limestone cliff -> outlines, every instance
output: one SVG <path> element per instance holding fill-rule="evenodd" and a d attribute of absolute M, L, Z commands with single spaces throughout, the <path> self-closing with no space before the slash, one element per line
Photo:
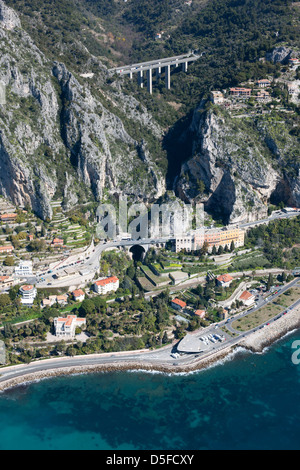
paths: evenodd
<path fill-rule="evenodd" d="M 283 131 L 274 130 L 278 124 L 278 120 L 269 116 L 255 119 L 251 117 L 233 118 L 224 110 L 215 106 L 206 111 L 204 102 L 195 111 L 188 137 L 193 140 L 192 155 L 182 166 L 181 174 L 176 183 L 177 192 L 182 199 L 189 200 L 197 198 L 203 201 L 208 212 L 227 222 L 250 221 L 267 216 L 267 203 L 281 194 L 280 200 L 299 206 L 299 158 L 292 162 L 288 158 L 298 143 L 289 133 L 287 126 L 283 125 L 286 134 L 285 145 L 280 145 Z M 287 168 L 292 169 L 292 164 L 294 172 L 287 171 Z"/>
<path fill-rule="evenodd" d="M 62 63 L 49 61 L 22 28 L 17 14 L 0 0 L 0 36 L 1 46 L 0 69 L 0 80 L 5 84 L 6 94 L 6 105 L 0 105 L 0 193 L 18 205 L 30 205 L 37 214 L 44 219 L 53 217 L 50 202 L 53 197 L 63 197 L 65 209 L 92 197 L 99 201 L 112 195 L 119 194 L 129 194 L 133 200 L 152 200 L 162 195 L 165 190 L 164 177 L 152 158 L 151 152 L 142 152 L 144 142 L 139 142 L 127 132 L 121 119 L 100 101 L 101 92 L 95 97 L 88 83 L 75 77 Z M 115 107 L 125 114 L 131 109 L 128 119 L 141 120 L 141 126 L 148 124 L 140 118 L 145 113 L 136 111 L 138 101 L 124 96 L 121 91 L 113 91 Z M 163 132 L 150 115 L 147 119 L 154 139 L 159 140 Z M 105 69 L 99 62 L 99 76 L 105 73 Z"/>

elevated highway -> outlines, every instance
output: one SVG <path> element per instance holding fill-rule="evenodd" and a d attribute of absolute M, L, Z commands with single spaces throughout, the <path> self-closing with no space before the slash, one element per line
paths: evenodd
<path fill-rule="evenodd" d="M 138 79 L 140 87 L 143 88 L 144 84 L 144 73 L 147 73 L 147 84 L 148 92 L 152 95 L 153 87 L 152 81 L 154 69 L 156 71 L 156 75 L 159 79 L 163 68 L 165 72 L 166 89 L 171 89 L 171 67 L 173 66 L 176 68 L 181 65 L 184 72 L 187 72 L 189 63 L 196 61 L 202 56 L 202 54 L 198 54 L 193 51 L 189 51 L 187 54 L 150 61 L 128 65 L 110 69 L 109 72 L 118 74 L 122 76 L 127 75 L 132 79 L 134 73 L 138 73 Z"/>

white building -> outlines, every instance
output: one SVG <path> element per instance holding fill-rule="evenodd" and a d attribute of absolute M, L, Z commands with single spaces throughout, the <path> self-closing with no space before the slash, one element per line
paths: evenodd
<path fill-rule="evenodd" d="M 79 318 L 78 319 L 76 315 L 68 315 L 67 318 L 55 318 L 54 321 L 55 335 L 58 337 L 73 338 L 75 337 L 76 329 L 77 327 L 81 327 L 86 324 L 86 319 L 84 318 Z"/>
<path fill-rule="evenodd" d="M 220 91 L 212 91 L 211 94 L 211 100 L 213 103 L 214 104 L 222 104 L 224 101 L 224 96 L 222 92 Z"/>
<path fill-rule="evenodd" d="M 27 305 L 32 306 L 35 298 L 37 294 L 37 291 L 35 287 L 31 285 L 24 285 L 23 287 L 22 285 L 19 291 L 22 297 L 21 298 L 21 302 L 23 305 Z"/>
<path fill-rule="evenodd" d="M 32 276 L 33 274 L 33 268 L 32 261 L 21 261 L 19 265 L 15 267 L 15 275 L 21 277 L 25 277 Z"/>
<path fill-rule="evenodd" d="M 230 286 L 233 280 L 233 278 L 228 274 L 224 274 L 217 277 L 217 282 L 218 286 L 221 286 L 225 288 Z"/>
<path fill-rule="evenodd" d="M 76 302 L 82 302 L 85 298 L 85 294 L 82 289 L 78 289 L 72 292 L 73 297 Z"/>
<path fill-rule="evenodd" d="M 115 276 L 111 277 L 102 279 L 99 280 L 94 283 L 94 290 L 99 294 L 106 294 L 109 292 L 114 291 L 114 292 L 118 290 L 119 288 L 119 279 Z"/>
<path fill-rule="evenodd" d="M 243 292 L 239 298 L 239 300 L 243 302 L 245 304 L 243 305 L 249 306 L 253 305 L 255 302 L 255 296 L 247 290 Z"/>

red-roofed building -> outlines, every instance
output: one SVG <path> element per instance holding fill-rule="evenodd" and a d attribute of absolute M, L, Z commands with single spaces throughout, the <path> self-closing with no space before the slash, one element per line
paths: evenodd
<path fill-rule="evenodd" d="M 247 88 L 237 87 L 230 89 L 230 94 L 233 96 L 250 97 L 251 97 L 252 90 Z"/>
<path fill-rule="evenodd" d="M 76 329 L 77 327 L 81 327 L 85 325 L 86 325 L 86 319 L 84 318 L 79 318 L 78 319 L 76 315 L 69 315 L 65 318 L 55 318 L 54 321 L 55 332 L 56 336 L 61 337 L 66 337 L 73 338 L 75 337 Z"/>
<path fill-rule="evenodd" d="M 83 301 L 85 297 L 85 293 L 80 289 L 78 289 L 74 291 L 73 290 L 72 294 L 75 301 L 79 302 Z"/>
<path fill-rule="evenodd" d="M 217 277 L 217 284 L 220 286 L 225 287 L 229 287 L 231 284 L 233 280 L 233 279 L 229 274 L 225 274 L 223 275 L 219 275 L 221 276 Z"/>
<path fill-rule="evenodd" d="M 10 245 L 6 246 L 1 246 L 0 249 L 0 254 L 5 253 L 10 253 L 14 251 L 14 247 Z"/>
<path fill-rule="evenodd" d="M 6 288 L 10 287 L 14 285 L 14 279 L 10 276 L 0 276 L 0 289 Z"/>
<path fill-rule="evenodd" d="M 298 58 L 290 58 L 289 61 L 289 65 L 292 66 L 300 65 L 300 59 Z"/>
<path fill-rule="evenodd" d="M 64 244 L 64 243 L 63 239 L 58 238 L 54 238 L 52 242 L 51 246 L 57 247 L 58 246 L 63 246 Z"/>
<path fill-rule="evenodd" d="M 94 290 L 99 294 L 106 294 L 109 292 L 114 291 L 114 292 L 118 290 L 119 288 L 119 280 L 115 275 L 111 277 L 98 280 L 94 283 Z"/>
<path fill-rule="evenodd" d="M 37 294 L 37 292 L 36 288 L 32 285 L 24 285 L 20 287 L 20 293 L 22 297 L 21 298 L 21 303 L 24 305 L 32 306 L 32 305 Z"/>
<path fill-rule="evenodd" d="M 258 87 L 261 88 L 265 88 L 270 87 L 271 83 L 271 81 L 267 79 L 261 79 L 263 80 L 258 80 L 257 83 Z"/>
<path fill-rule="evenodd" d="M 255 301 L 255 296 L 248 291 L 247 290 L 243 292 L 239 298 L 239 300 L 243 302 L 244 304 L 244 305 L 248 306 L 252 305 Z"/>
<path fill-rule="evenodd" d="M 176 298 L 171 301 L 171 305 L 174 309 L 178 310 L 182 310 L 182 309 L 186 308 L 187 304 L 183 301 L 179 299 Z"/>
<path fill-rule="evenodd" d="M 12 222 L 16 220 L 17 216 L 17 214 L 15 213 L 12 213 L 8 214 L 3 214 L 0 216 L 0 220 L 3 222 Z"/>
<path fill-rule="evenodd" d="M 204 319 L 206 314 L 205 310 L 196 310 L 194 313 L 194 314 L 202 319 Z"/>

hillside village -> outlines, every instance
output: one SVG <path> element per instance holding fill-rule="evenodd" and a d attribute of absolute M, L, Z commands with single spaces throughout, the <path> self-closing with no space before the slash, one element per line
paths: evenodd
<path fill-rule="evenodd" d="M 2 197 L 0 208 L 1 227 L 0 316 L 0 335 L 7 344 L 10 363 L 22 362 L 45 354 L 56 355 L 63 351 L 70 355 L 80 352 L 89 353 L 96 348 L 106 351 L 166 344 L 181 338 L 189 331 L 206 327 L 217 322 L 227 321 L 230 317 L 249 310 L 269 294 L 275 286 L 283 286 L 294 278 L 291 270 L 275 270 L 260 248 L 245 248 L 245 232 L 236 226 L 207 228 L 203 239 L 196 233 L 188 237 L 175 239 L 164 247 L 152 248 L 141 258 L 134 258 L 137 254 L 115 248 L 109 248 L 102 253 L 97 270 L 89 273 L 85 263 L 95 252 L 93 218 L 90 211 L 83 209 L 67 214 L 62 212 L 59 201 L 54 203 L 55 212 L 53 220 L 45 223 L 36 217 L 28 208 L 18 209 Z M 298 213 L 291 208 L 285 212 L 292 222 Z M 219 340 L 224 342 L 229 332 L 224 330 Z M 285 213 L 278 210 L 278 216 Z"/>
<path fill-rule="evenodd" d="M 255 81 L 242 82 L 239 86 L 220 91 L 212 91 L 210 97 L 213 104 L 221 106 L 228 110 L 234 116 L 238 117 L 237 113 L 245 112 L 250 115 L 270 112 L 276 110 L 288 112 L 292 110 L 286 109 L 286 105 L 299 105 L 300 101 L 300 75 L 299 73 L 300 59 L 293 57 L 288 59 L 288 63 L 281 71 L 280 76 L 276 78 L 272 76 Z"/>
<path fill-rule="evenodd" d="M 188 332 L 220 322 L 252 309 L 273 292 L 293 279 L 293 268 L 300 264 L 297 257 L 273 275 L 274 267 L 262 249 L 248 243 L 248 231 L 235 224 L 225 227 L 215 222 L 206 214 L 206 226 L 203 233 L 193 233 L 178 237 L 164 247 L 157 245 L 140 258 L 126 249 L 111 248 L 103 252 L 96 270 L 89 270 L 85 261 L 92 257 L 98 242 L 108 243 L 95 238 L 94 204 L 79 205 L 67 213 L 62 207 L 62 200 L 52 201 L 53 219 L 42 221 L 28 207 L 18 208 L 2 197 L 0 202 L 0 328 L 10 352 L 10 362 L 15 363 L 29 360 L 30 355 L 61 354 L 61 350 L 75 355 L 73 342 L 76 337 L 77 350 L 88 353 L 95 349 L 116 350 L 123 348 L 163 345 L 183 337 Z M 291 58 L 276 77 L 269 76 L 253 82 L 248 81 L 226 90 L 213 90 L 210 95 L 212 105 L 225 109 L 233 117 L 241 119 L 276 111 L 292 113 L 300 98 L 299 59 Z M 269 206 L 270 218 L 274 213 L 278 219 L 297 215 L 297 208 L 286 208 Z M 237 334 L 223 328 L 222 342 L 228 336 Z"/>

